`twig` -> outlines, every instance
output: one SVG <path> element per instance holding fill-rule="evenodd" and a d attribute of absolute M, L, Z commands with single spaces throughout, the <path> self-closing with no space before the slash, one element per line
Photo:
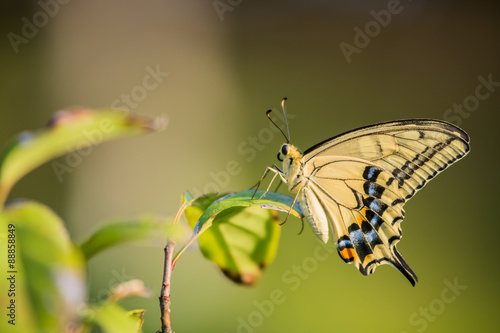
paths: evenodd
<path fill-rule="evenodd" d="M 170 240 L 165 247 L 164 251 L 165 253 L 165 257 L 163 279 L 161 293 L 159 298 L 161 314 L 161 320 L 162 324 L 160 333 L 173 333 L 171 326 L 170 317 L 170 284 L 173 267 L 172 258 L 175 245 L 175 241 Z"/>

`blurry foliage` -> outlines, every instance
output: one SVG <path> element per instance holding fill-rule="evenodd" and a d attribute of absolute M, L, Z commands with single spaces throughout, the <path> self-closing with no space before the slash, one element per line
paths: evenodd
<path fill-rule="evenodd" d="M 125 116 L 116 110 L 99 110 L 79 109 L 58 112 L 41 131 L 22 133 L 11 141 L 0 155 L 0 221 L 4 226 L 0 231 L 1 244 L 8 244 L 8 251 L 3 252 L 2 264 L 6 263 L 10 279 L 0 279 L 0 289 L 11 291 L 0 296 L 1 307 L 9 310 L 10 320 L 0 322 L 0 331 L 9 331 L 13 328 L 26 332 L 90 332 L 93 326 L 99 326 L 103 332 L 141 332 L 144 309 L 126 310 L 117 302 L 131 296 L 151 296 L 141 280 L 125 281 L 114 288 L 106 299 L 92 304 L 88 303 L 87 261 L 105 249 L 127 242 L 174 242 L 184 244 L 175 257 L 174 263 L 189 245 L 197 240 L 204 256 L 215 263 L 231 280 L 247 285 L 255 283 L 259 278 L 263 269 L 272 261 L 276 253 L 280 232 L 276 211 L 289 211 L 297 217 L 303 216 L 298 205 L 290 209 L 293 199 L 283 194 L 246 191 L 225 195 L 207 194 L 194 199 L 187 192 L 176 219 L 149 215 L 105 224 L 79 246 L 72 241 L 64 223 L 50 208 L 38 202 L 27 200 L 6 200 L 10 191 L 17 181 L 34 169 L 54 158 L 76 150 L 82 150 L 110 139 L 162 129 L 160 122 L 142 118 Z M 177 223 L 182 211 L 193 230 L 192 236 L 188 238 L 186 229 Z M 69 165 L 53 162 L 54 171 L 65 172 Z M 22 312 L 23 320 L 17 320 Z"/>

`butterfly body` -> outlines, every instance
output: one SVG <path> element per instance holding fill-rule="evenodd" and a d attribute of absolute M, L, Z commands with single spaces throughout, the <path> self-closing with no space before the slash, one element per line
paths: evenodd
<path fill-rule="evenodd" d="M 283 159 L 283 169 L 284 177 L 288 186 L 289 191 L 293 193 L 297 193 L 297 199 L 304 213 L 304 217 L 311 227 L 315 235 L 326 243 L 329 237 L 329 228 L 327 219 L 322 208 L 318 204 L 317 202 L 312 202 L 308 199 L 311 195 L 308 185 L 309 180 L 308 177 L 304 177 L 304 171 L 307 175 L 312 173 L 311 164 L 304 170 L 303 153 L 294 146 L 290 144 L 283 144 L 280 150 L 281 156 L 287 156 Z M 314 204 L 314 208 L 310 206 Z"/>
<path fill-rule="evenodd" d="M 294 146 L 288 143 L 283 144 L 277 158 L 283 162 L 283 170 L 275 170 L 288 185 L 289 191 L 293 192 L 303 211 L 304 217 L 318 238 L 327 243 L 331 231 L 335 236 L 339 255 L 346 263 L 354 263 L 363 275 L 371 274 L 379 264 L 390 264 L 397 268 L 414 286 L 418 278 L 395 248 L 402 236 L 401 223 L 405 215 L 403 205 L 432 178 L 468 153 L 469 149 L 469 137 L 462 129 L 443 121 L 423 119 L 411 119 L 368 126 L 328 139 L 310 148 L 303 153 Z"/>

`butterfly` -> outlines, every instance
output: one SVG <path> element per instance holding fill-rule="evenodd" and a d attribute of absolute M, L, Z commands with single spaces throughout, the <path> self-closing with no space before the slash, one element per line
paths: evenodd
<path fill-rule="evenodd" d="M 275 173 L 267 192 L 277 175 L 288 185 L 289 192 L 296 193 L 294 202 L 299 202 L 306 220 L 318 238 L 327 244 L 331 232 L 335 235 L 337 251 L 345 263 L 353 263 L 363 275 L 370 275 L 378 265 L 389 264 L 396 268 L 415 286 L 418 278 L 397 250 L 396 245 L 402 237 L 401 223 L 405 215 L 403 207 L 424 185 L 449 166 L 465 156 L 470 150 L 468 134 L 453 124 L 438 120 L 426 119 L 412 119 L 393 121 L 367 126 L 338 135 L 317 144 L 303 152 L 291 144 L 285 109 L 285 98 L 281 102 L 288 135 L 270 118 L 271 109 L 266 114 L 287 140 L 281 147 L 277 157 L 283 164 L 281 169 L 275 165 L 266 169 L 258 185 L 270 171 Z"/>

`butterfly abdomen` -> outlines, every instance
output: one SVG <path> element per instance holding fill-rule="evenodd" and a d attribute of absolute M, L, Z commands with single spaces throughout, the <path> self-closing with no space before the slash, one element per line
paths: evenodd
<path fill-rule="evenodd" d="M 302 187 L 299 193 L 297 198 L 304 213 L 304 217 L 310 226 L 316 236 L 325 243 L 327 243 L 329 238 L 329 229 L 328 220 L 326 215 L 325 210 L 321 203 L 316 196 L 310 189 L 306 187 Z"/>

